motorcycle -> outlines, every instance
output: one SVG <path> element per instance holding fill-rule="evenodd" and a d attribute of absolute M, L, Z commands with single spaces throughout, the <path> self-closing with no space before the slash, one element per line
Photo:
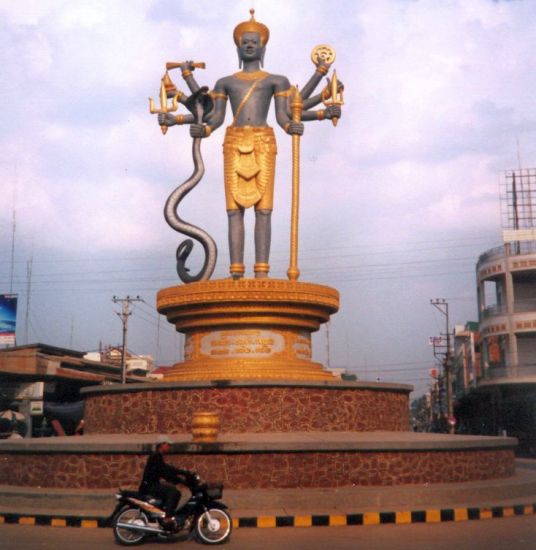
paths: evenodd
<path fill-rule="evenodd" d="M 223 485 L 202 483 L 198 474 L 193 473 L 185 483 L 191 493 L 189 500 L 175 512 L 173 526 L 164 528 L 163 521 L 165 514 L 162 508 L 163 500 L 134 491 L 120 489 L 116 496 L 118 503 L 111 517 L 111 524 L 116 541 L 123 545 L 134 545 L 142 543 L 148 536 L 153 535 L 163 538 L 170 538 L 180 532 L 188 532 L 196 536 L 201 543 L 208 544 L 221 544 L 227 541 L 230 537 L 232 529 L 232 520 L 225 504 L 219 501 L 223 494 Z"/>

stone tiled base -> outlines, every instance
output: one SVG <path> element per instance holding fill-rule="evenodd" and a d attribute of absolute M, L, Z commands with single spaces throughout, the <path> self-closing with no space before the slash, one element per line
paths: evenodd
<path fill-rule="evenodd" d="M 374 388 L 345 386 L 335 388 L 320 384 L 307 386 L 291 385 L 252 385 L 221 387 L 211 384 L 188 387 L 163 387 L 158 384 L 147 385 L 145 389 L 127 392 L 111 391 L 88 392 L 85 396 L 85 429 L 88 434 L 120 433 L 124 434 L 139 433 L 190 433 L 192 415 L 197 411 L 209 411 L 220 413 L 221 433 L 246 433 L 329 431 L 407 431 L 409 427 L 409 389 L 395 389 L 386 385 Z"/>
<path fill-rule="evenodd" d="M 473 481 L 511 477 L 514 473 L 514 457 L 512 449 L 489 449 L 468 451 L 358 452 L 292 452 L 188 454 L 172 454 L 167 460 L 178 467 L 195 470 L 205 479 L 223 481 L 227 489 L 260 488 L 337 487 L 353 486 L 390 486 L 413 484 Z M 120 486 L 135 486 L 140 479 L 147 454 L 96 453 L 92 454 L 40 453 L 19 452 L 0 454 L 0 484 L 64 488 L 116 488 Z"/>

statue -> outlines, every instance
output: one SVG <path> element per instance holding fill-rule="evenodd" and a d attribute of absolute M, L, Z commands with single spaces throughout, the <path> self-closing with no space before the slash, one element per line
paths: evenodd
<path fill-rule="evenodd" d="M 262 69 L 270 29 L 254 19 L 254 10 L 250 10 L 251 18 L 237 25 L 233 34 L 238 54 L 240 71 L 217 81 L 213 90 L 207 96 L 207 88 L 200 87 L 193 75 L 195 68 L 204 68 L 204 64 L 190 61 L 166 64 L 167 69 L 180 68 L 184 79 L 192 95 L 188 98 L 176 90 L 167 73 L 162 80 L 161 95 L 162 110 L 157 111 L 151 102 L 151 112 L 158 112 L 158 121 L 164 133 L 173 125 L 190 124 L 190 136 L 194 139 L 194 159 L 196 170 L 188 182 L 186 193 L 199 181 L 199 155 L 195 155 L 201 139 L 208 137 L 223 124 L 229 99 L 233 116 L 233 122 L 226 130 L 223 146 L 225 195 L 228 218 L 228 231 L 231 277 L 237 279 L 244 277 L 244 211 L 253 206 L 255 213 L 255 278 L 268 277 L 271 234 L 271 216 L 273 207 L 276 143 L 273 129 L 267 125 L 267 117 L 273 97 L 277 124 L 292 137 L 297 152 L 299 148 L 299 138 L 304 132 L 303 121 L 331 119 L 334 125 L 341 116 L 342 84 L 333 78 L 319 95 L 309 97 L 323 77 L 327 74 L 334 59 L 334 51 L 328 46 L 317 46 L 312 55 L 317 69 L 299 94 L 285 76 L 270 74 Z M 169 224 L 178 230 L 202 241 L 207 256 L 212 246 L 209 236 L 205 243 L 198 235 L 179 228 L 179 223 L 172 224 L 166 215 Z M 177 252 L 178 261 L 184 260 L 193 244 L 182 243 Z M 178 102 L 187 106 L 192 113 L 184 115 L 175 115 L 170 112 L 176 109 Z M 314 111 L 310 109 L 323 101 L 327 108 Z M 178 203 L 170 205 L 169 199 L 165 212 L 173 211 Z M 174 99 L 171 109 L 165 106 L 169 97 Z M 296 267 L 292 277 L 289 270 L 289 278 L 297 278 Z"/>

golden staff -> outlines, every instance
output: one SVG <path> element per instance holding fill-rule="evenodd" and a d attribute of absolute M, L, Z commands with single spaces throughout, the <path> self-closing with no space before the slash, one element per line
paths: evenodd
<path fill-rule="evenodd" d="M 295 281 L 299 278 L 300 272 L 298 268 L 298 229 L 299 207 L 300 164 L 300 135 L 294 134 L 292 136 L 292 198 L 291 221 L 290 260 L 290 264 L 287 273 L 289 280 Z M 293 122 L 300 122 L 303 105 L 302 97 L 297 87 L 292 88 L 291 111 Z"/>

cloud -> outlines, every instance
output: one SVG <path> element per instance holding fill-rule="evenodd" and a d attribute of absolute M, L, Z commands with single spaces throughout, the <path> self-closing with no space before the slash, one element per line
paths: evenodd
<path fill-rule="evenodd" d="M 260 0 L 255 3 L 256 17 L 272 30 L 264 67 L 303 87 L 314 70 L 309 51 L 319 43 L 331 43 L 337 51 L 336 70 L 345 85 L 344 113 L 336 129 L 328 122 L 307 124 L 301 143 L 302 194 L 300 236 L 304 272 L 325 280 L 338 280 L 347 301 L 341 313 L 333 362 L 344 363 L 346 356 L 366 356 L 368 364 L 383 362 L 382 330 L 366 324 L 366 311 L 373 312 L 376 327 L 389 308 L 372 303 L 375 296 L 392 296 L 393 281 L 358 271 L 381 254 L 418 257 L 412 243 L 452 239 L 478 256 L 480 248 L 497 244 L 499 234 L 498 181 L 502 170 L 536 162 L 536 120 L 534 114 L 536 5 L 531 2 L 374 0 L 323 2 Z M 12 196 L 17 209 L 17 254 L 24 258 L 34 241 L 42 244 L 50 255 L 71 256 L 82 247 L 96 257 L 130 252 L 143 256 L 161 252 L 172 260 L 178 237 L 164 222 L 161 209 L 169 193 L 192 172 L 190 144 L 187 127 L 175 127 L 162 137 L 154 116 L 148 113 L 148 96 L 157 97 L 165 62 L 192 59 L 206 62 L 206 69 L 195 71 L 198 81 L 211 87 L 218 78 L 239 70 L 231 32 L 237 23 L 249 17 L 250 2 L 156 0 L 38 1 L 0 2 L 0 98 L 3 103 L 0 131 L 0 179 L 5 207 L 0 210 L 0 248 L 9 251 Z M 207 169 L 205 179 L 184 203 L 183 216 L 207 229 L 220 244 L 219 274 L 226 275 L 226 217 L 223 194 L 221 148 L 223 127 L 202 143 Z M 473 274 L 438 276 L 431 281 L 423 267 L 414 282 L 396 262 L 389 275 L 399 270 L 408 290 L 396 313 L 389 313 L 389 323 L 413 325 L 416 336 L 398 344 L 408 357 L 420 345 L 427 322 L 409 313 L 412 305 L 431 293 L 465 296 L 472 291 Z M 279 276 L 284 276 L 288 253 L 291 141 L 277 129 L 279 147 L 273 233 L 273 262 Z M 347 345 L 341 333 L 354 325 L 365 331 L 362 339 L 351 336 Z M 460 250 L 437 247 L 456 264 Z M 170 74 L 181 90 L 187 90 L 178 70 Z M 473 316 L 473 305 L 460 306 L 460 315 Z M 327 266 L 320 265 L 331 250 L 336 258 Z M 248 239 L 253 214 L 248 212 Z M 268 123 L 276 125 L 271 111 Z"/>

